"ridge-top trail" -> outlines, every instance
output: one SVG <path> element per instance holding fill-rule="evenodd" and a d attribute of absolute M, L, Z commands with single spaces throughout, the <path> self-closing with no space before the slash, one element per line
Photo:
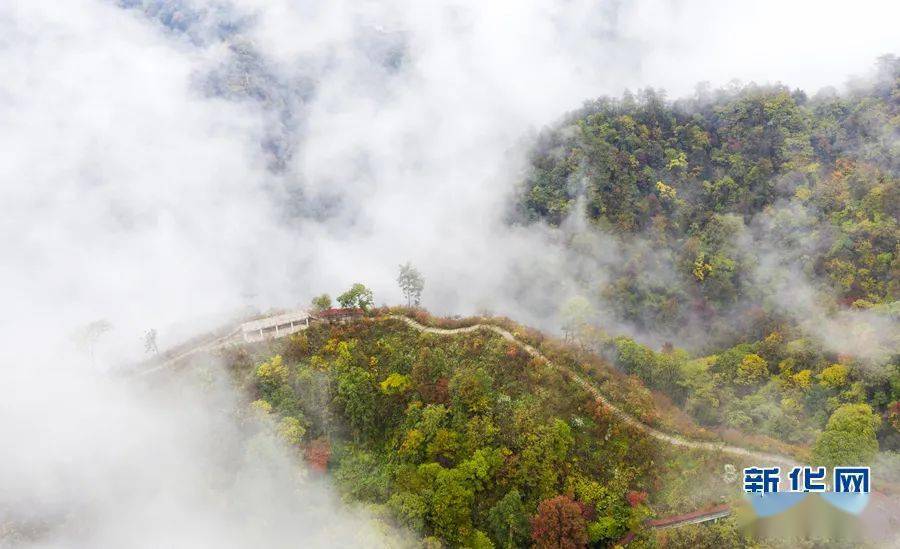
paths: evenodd
<path fill-rule="evenodd" d="M 451 335 L 486 330 L 494 333 L 522 349 L 532 357 L 544 360 L 550 367 L 558 370 L 587 390 L 597 402 L 613 413 L 619 420 L 657 440 L 674 446 L 727 454 L 756 460 L 760 463 L 793 466 L 797 464 L 797 460 L 782 455 L 765 453 L 719 442 L 698 441 L 660 431 L 644 423 L 612 403 L 589 381 L 569 368 L 554 363 L 535 347 L 518 339 L 514 334 L 503 328 L 489 323 L 481 323 L 453 329 L 441 328 L 424 325 L 409 317 L 398 314 L 389 314 L 375 318 L 378 320 L 400 320 L 415 331 L 439 335 Z M 227 334 L 180 350 L 176 355 L 151 368 L 136 374 L 144 375 L 159 371 L 196 354 L 206 353 L 244 342 L 238 329 Z M 652 529 L 668 528 L 716 520 L 730 513 L 730 506 L 720 507 L 651 521 L 648 525 Z M 896 516 L 894 506 L 884 494 L 875 491 L 876 507 L 882 517 Z"/>
<path fill-rule="evenodd" d="M 662 432 L 640 421 L 611 402 L 590 382 L 572 370 L 554 363 L 536 348 L 520 340 L 507 330 L 493 324 L 481 323 L 464 327 L 450 329 L 433 327 L 422 324 L 404 315 L 390 314 L 380 318 L 400 320 L 417 331 L 440 335 L 450 335 L 485 330 L 491 331 L 518 346 L 531 356 L 542 359 L 553 368 L 566 373 L 568 377 L 589 392 L 599 404 L 610 410 L 619 420 L 657 440 L 680 447 L 730 454 L 736 456 L 753 458 L 767 464 L 771 463 L 789 466 L 797 465 L 797 460 L 781 455 L 761 452 L 722 443 L 691 440 L 683 437 Z M 147 375 L 161 370 L 172 364 L 197 353 L 212 351 L 242 341 L 237 330 L 227 335 L 185 350 L 154 367 L 143 371 L 137 375 Z"/>
<path fill-rule="evenodd" d="M 471 332 L 479 330 L 488 330 L 515 344 L 531 356 L 546 361 L 551 367 L 564 372 L 574 381 L 590 393 L 596 401 L 611 411 L 618 419 L 656 439 L 672 445 L 694 449 L 719 452 L 737 456 L 754 458 L 764 463 L 775 463 L 788 466 L 796 465 L 797 461 L 787 456 L 760 452 L 722 443 L 689 440 L 683 437 L 662 432 L 642 422 L 624 411 L 611 402 L 591 383 L 570 369 L 554 363 L 533 346 L 521 341 L 508 331 L 493 324 L 480 324 L 454 329 L 437 328 L 424 325 L 404 315 L 388 315 L 387 318 L 401 320 L 414 329 L 427 333 L 446 335 Z"/>
<path fill-rule="evenodd" d="M 563 372 L 571 379 L 587 390 L 596 401 L 611 411 L 618 419 L 653 438 L 675 446 L 714 452 L 719 452 L 736 456 L 752 458 L 762 464 L 776 464 L 792 467 L 799 464 L 797 460 L 787 456 L 756 451 L 719 442 L 710 442 L 691 440 L 683 437 L 662 432 L 638 420 L 611 402 L 590 382 L 569 368 L 556 364 L 534 347 L 520 340 L 507 330 L 496 325 L 481 323 L 465 327 L 452 329 L 438 328 L 424 325 L 404 315 L 387 315 L 384 317 L 402 321 L 412 328 L 425 333 L 444 335 L 473 332 L 479 330 L 488 330 L 515 344 L 533 357 L 542 359 L 551 367 Z M 716 520 L 729 513 L 729 509 L 720 507 L 705 512 L 661 519 L 649 525 L 654 529 L 675 527 L 682 525 Z M 879 491 L 872 491 L 876 504 L 869 507 L 876 510 L 891 521 L 897 514 L 897 505 L 891 501 L 890 497 Z"/>

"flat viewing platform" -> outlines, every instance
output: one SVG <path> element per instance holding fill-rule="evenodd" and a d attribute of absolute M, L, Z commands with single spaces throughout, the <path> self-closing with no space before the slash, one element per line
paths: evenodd
<path fill-rule="evenodd" d="M 309 311 L 303 310 L 298 310 L 243 323 L 240 329 L 245 341 L 249 342 L 253 342 L 282 337 L 308 328 L 311 317 Z"/>

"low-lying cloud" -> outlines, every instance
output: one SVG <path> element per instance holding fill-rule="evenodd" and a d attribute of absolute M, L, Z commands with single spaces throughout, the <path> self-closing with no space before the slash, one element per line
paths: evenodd
<path fill-rule="evenodd" d="M 378 302 L 397 303 L 396 265 L 410 259 L 426 276 L 424 304 L 440 312 L 466 314 L 483 308 L 552 328 L 558 304 L 621 250 L 600 232 L 581 237 L 594 255 L 574 256 L 564 248 L 568 229 L 507 226 L 508 199 L 523 171 L 525 146 L 537 131 L 586 99 L 648 84 L 687 94 L 697 80 L 783 80 L 809 89 L 840 82 L 898 44 L 888 3 L 855 4 L 851 11 L 818 3 L 786 8 L 772 1 L 727 7 L 721 3 L 603 2 L 327 2 L 175 0 L 70 1 L 16 0 L 0 4 L 0 205 L 0 284 L 7 313 L 0 335 L 0 433 L 7 451 L 0 453 L 0 523 L 51 520 L 57 525 L 41 543 L 72 546 L 171 545 L 175 546 L 324 545 L 347 529 L 365 532 L 367 519 L 335 506 L 313 504 L 333 498 L 327 486 L 307 485 L 297 501 L 280 487 L 292 475 L 289 455 L 264 472 L 249 468 L 243 481 L 219 487 L 227 502 L 204 492 L 217 451 L 211 433 L 229 433 L 234 419 L 221 419 L 221 399 L 236 399 L 221 387 L 215 397 L 199 389 L 170 397 L 106 375 L 109 368 L 140 356 L 143 331 L 157 327 L 163 348 L 246 308 L 293 307 L 322 292 L 336 293 L 358 280 L 373 286 Z M 112 326 L 89 358 L 71 349 L 71 334 L 102 318 Z"/>

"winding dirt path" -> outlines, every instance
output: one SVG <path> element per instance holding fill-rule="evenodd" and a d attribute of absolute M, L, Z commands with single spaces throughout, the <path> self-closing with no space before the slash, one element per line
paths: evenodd
<path fill-rule="evenodd" d="M 522 349 L 530 356 L 543 359 L 551 367 L 563 372 L 592 395 L 595 400 L 613 413 L 619 420 L 657 440 L 676 446 L 713 452 L 719 452 L 736 456 L 758 460 L 760 464 L 798 465 L 797 461 L 787 456 L 756 451 L 719 442 L 697 441 L 662 432 L 640 421 L 609 401 L 592 383 L 572 370 L 554 363 L 533 346 L 521 341 L 508 331 L 498 326 L 490 324 L 477 324 L 470 326 L 452 329 L 438 328 L 424 325 L 404 315 L 391 314 L 380 318 L 400 320 L 419 332 L 441 335 L 451 335 L 485 330 L 493 332 Z M 213 351 L 242 340 L 236 330 L 227 335 L 198 345 L 166 359 L 160 364 L 136 374 L 140 376 L 151 374 L 166 368 L 177 362 L 195 354 Z"/>
<path fill-rule="evenodd" d="M 509 331 L 492 324 L 478 324 L 462 328 L 448 329 L 426 326 L 404 315 L 388 315 L 387 318 L 397 319 L 420 332 L 443 335 L 449 335 L 472 332 L 480 330 L 488 330 L 515 344 L 531 356 L 542 359 L 553 368 L 563 372 L 592 395 L 596 401 L 611 411 L 619 420 L 657 440 L 676 446 L 713 452 L 719 452 L 745 458 L 752 458 L 766 465 L 775 464 L 793 467 L 799 462 L 787 456 L 761 452 L 717 442 L 697 441 L 662 432 L 640 421 L 612 403 L 590 382 L 570 369 L 553 363 L 536 348 L 519 340 Z"/>
<path fill-rule="evenodd" d="M 477 324 L 470 326 L 452 329 L 438 328 L 424 325 L 406 316 L 391 314 L 379 318 L 400 320 L 419 332 L 441 335 L 451 335 L 486 330 L 494 333 L 517 346 L 533 357 L 542 359 L 553 368 L 564 373 L 590 393 L 597 402 L 612 412 L 619 420 L 657 440 L 675 446 L 725 454 L 757 460 L 761 464 L 777 464 L 790 467 L 798 465 L 797 461 L 787 456 L 762 452 L 718 442 L 698 441 L 660 431 L 640 421 L 609 401 L 592 383 L 571 369 L 554 363 L 536 348 L 518 339 L 507 330 L 493 324 Z M 205 352 L 211 352 L 244 341 L 236 330 L 226 335 L 191 347 L 165 359 L 161 364 L 135 374 L 141 376 L 162 370 L 190 356 Z M 730 514 L 731 509 L 724 505 L 714 509 L 649 521 L 645 526 L 655 529 L 669 528 L 720 519 Z M 879 515 L 895 516 L 894 510 L 888 509 Z M 887 497 L 875 491 L 876 498 L 887 501 Z"/>

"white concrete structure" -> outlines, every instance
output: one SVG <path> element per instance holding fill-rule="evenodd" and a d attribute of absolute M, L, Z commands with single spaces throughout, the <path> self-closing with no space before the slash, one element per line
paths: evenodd
<path fill-rule="evenodd" d="M 255 342 L 282 337 L 308 328 L 310 319 L 310 313 L 304 309 L 256 320 L 247 322 L 241 325 L 241 332 L 245 341 L 250 342 Z"/>

